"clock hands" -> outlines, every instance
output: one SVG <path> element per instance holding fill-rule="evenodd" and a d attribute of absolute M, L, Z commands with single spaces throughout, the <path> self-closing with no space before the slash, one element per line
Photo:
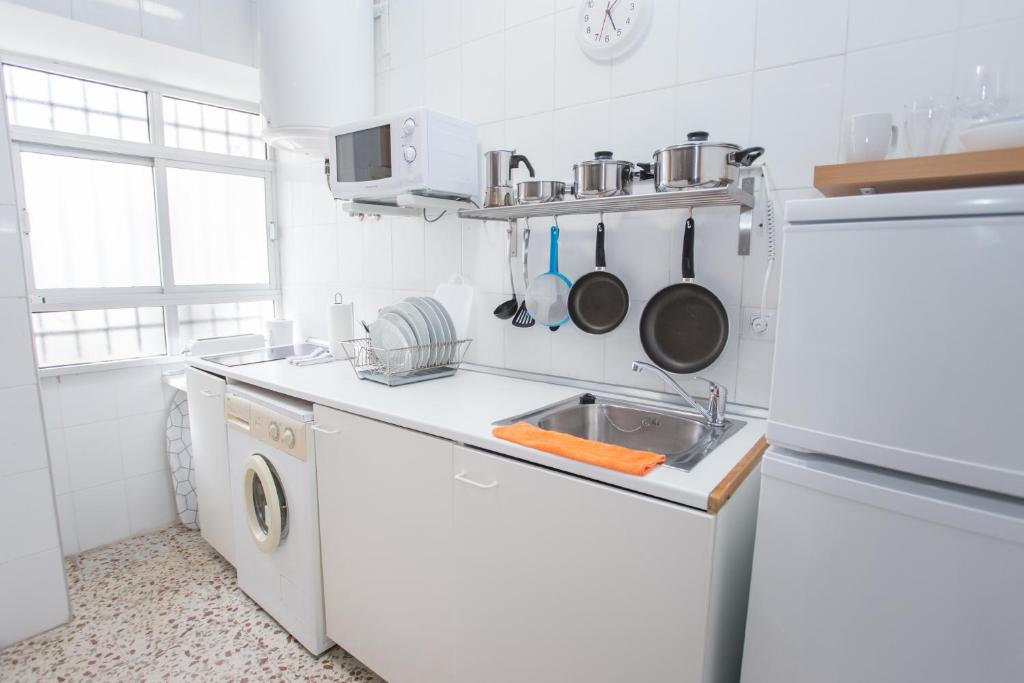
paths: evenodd
<path fill-rule="evenodd" d="M 605 20 L 610 22 L 614 30 L 618 31 L 617 25 L 615 23 L 611 13 L 614 8 L 618 4 L 619 0 L 610 0 L 608 3 L 604 12 L 605 16 Z M 603 34 L 604 24 L 603 20 L 601 30 L 599 33 L 599 38 Z"/>
<path fill-rule="evenodd" d="M 604 11 L 604 18 L 602 22 L 601 28 L 599 31 L 597 38 L 599 41 L 603 33 L 604 28 L 609 16 L 609 9 L 613 4 L 613 0 L 610 0 L 609 0 Z M 617 0 L 614 0 L 616 3 Z"/>

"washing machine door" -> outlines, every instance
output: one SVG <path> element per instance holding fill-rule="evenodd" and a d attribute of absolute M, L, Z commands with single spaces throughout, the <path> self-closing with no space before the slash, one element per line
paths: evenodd
<path fill-rule="evenodd" d="M 243 479 L 243 501 L 248 528 L 255 543 L 264 553 L 273 553 L 287 534 L 287 504 L 283 488 L 273 464 L 263 454 L 255 453 L 247 458 Z"/>

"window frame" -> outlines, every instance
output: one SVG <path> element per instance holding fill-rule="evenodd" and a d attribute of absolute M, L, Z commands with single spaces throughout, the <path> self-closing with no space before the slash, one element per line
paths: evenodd
<path fill-rule="evenodd" d="M 38 369 L 47 373 L 62 370 L 80 371 L 92 366 L 107 368 L 163 361 L 180 355 L 183 350 L 179 332 L 177 306 L 183 304 L 222 303 L 271 300 L 278 315 L 282 308 L 280 247 L 278 242 L 276 188 L 273 150 L 267 146 L 268 159 L 261 159 L 165 146 L 162 96 L 166 96 L 214 105 L 249 113 L 259 113 L 259 105 L 210 94 L 57 62 L 0 51 L 0 63 L 142 91 L 146 94 L 149 122 L 150 143 L 143 143 L 8 124 L 25 274 L 31 313 L 106 308 L 161 306 L 164 310 L 167 354 L 161 356 L 44 367 Z M 22 151 L 143 165 L 153 168 L 158 250 L 162 286 L 36 289 L 31 247 L 31 217 L 26 208 L 21 158 Z M 168 167 L 251 176 L 263 178 L 265 194 L 265 229 L 268 257 L 268 282 L 219 285 L 177 285 L 174 280 L 167 178 Z M 0 77 L 0 106 L 7 108 L 5 84 Z"/>

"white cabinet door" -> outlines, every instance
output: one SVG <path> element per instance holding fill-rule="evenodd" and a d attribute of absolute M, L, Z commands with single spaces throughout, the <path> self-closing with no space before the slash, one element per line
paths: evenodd
<path fill-rule="evenodd" d="M 199 522 L 202 537 L 234 566 L 235 561 L 229 465 L 226 428 L 224 414 L 224 395 L 226 384 L 224 379 L 189 366 L 186 370 L 186 375 L 190 428 L 197 489 Z"/>
<path fill-rule="evenodd" d="M 584 681 L 588 683 L 634 681 L 685 683 L 701 681 L 703 673 L 714 520 L 707 514 L 471 449 L 455 447 L 456 620 L 456 680 L 466 683 L 500 683 Z"/>
<path fill-rule="evenodd" d="M 452 487 L 452 446 L 450 442 L 323 407 L 315 406 L 318 489 L 327 635 L 391 683 L 449 683 L 453 678 L 452 605 L 451 593 Z"/>

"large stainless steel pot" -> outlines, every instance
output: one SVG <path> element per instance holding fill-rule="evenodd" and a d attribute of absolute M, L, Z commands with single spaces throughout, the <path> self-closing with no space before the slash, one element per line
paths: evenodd
<path fill-rule="evenodd" d="M 573 193 L 576 198 L 599 197 L 609 197 L 631 194 L 634 179 L 646 179 L 651 177 L 649 165 L 615 160 L 611 151 L 596 151 L 593 159 L 579 162 L 573 165 L 574 180 L 573 185 Z"/>
<path fill-rule="evenodd" d="M 663 148 L 653 154 L 655 189 L 660 192 L 700 187 L 712 187 L 728 185 L 736 181 L 740 168 L 748 166 L 765 152 L 764 147 L 749 147 L 742 150 L 737 144 L 709 142 L 707 132 L 697 131 L 687 134 L 687 142 Z"/>

